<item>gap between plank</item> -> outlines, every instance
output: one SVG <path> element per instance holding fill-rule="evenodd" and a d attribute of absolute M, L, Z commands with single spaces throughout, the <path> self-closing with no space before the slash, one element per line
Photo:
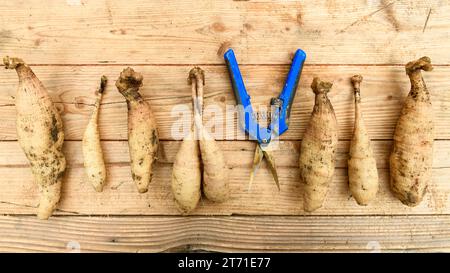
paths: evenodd
<path fill-rule="evenodd" d="M 133 64 L 125 63 L 85 63 L 81 64 L 27 64 L 30 66 L 173 66 L 177 67 L 182 66 L 225 66 L 225 64 L 211 63 L 210 64 L 206 63 L 184 64 L 163 64 L 137 63 Z M 335 67 L 342 66 L 346 66 L 365 67 L 363 66 L 371 67 L 375 67 L 377 66 L 382 67 L 395 66 L 404 68 L 405 64 L 345 64 L 322 64 L 318 63 L 316 64 L 305 64 L 304 67 L 309 67 L 307 66 L 315 67 L 328 66 Z M 274 66 L 272 67 L 281 66 L 290 66 L 290 63 L 282 64 L 260 63 L 240 63 L 239 66 Z M 438 67 L 450 67 L 450 64 L 433 64 L 433 66 Z"/>
<path fill-rule="evenodd" d="M 23 164 L 7 164 L 1 165 L 0 163 L 0 168 L 15 168 L 17 169 L 28 168 L 31 166 L 27 163 Z M 104 164 L 108 167 L 125 167 L 129 165 L 131 163 L 128 161 L 125 161 L 121 162 L 107 162 Z M 67 165 L 66 169 L 73 169 L 84 168 L 83 163 L 76 163 L 68 165 Z M 442 167 L 432 167 L 433 170 L 439 170 L 450 169 L 450 166 L 446 166 Z M 159 165 L 171 165 L 174 163 L 170 162 L 160 162 L 156 161 L 155 163 Z M 278 168 L 289 169 L 296 168 L 298 167 L 290 166 L 282 166 Z M 349 168 L 347 167 L 335 167 L 335 170 L 346 170 Z M 378 166 L 377 170 L 386 171 L 390 169 L 386 167 L 380 168 Z M 244 167 L 232 167 L 237 169 L 241 168 L 244 169 Z"/>
<path fill-rule="evenodd" d="M 271 218 L 275 217 L 282 218 L 297 218 L 301 217 L 310 218 L 336 218 L 359 217 L 363 218 L 378 217 L 392 218 L 395 217 L 431 217 L 450 216 L 450 214 L 378 214 L 363 215 L 353 214 L 343 214 L 329 215 L 323 214 L 313 215 L 299 214 L 295 215 L 267 214 L 241 214 L 219 215 L 184 215 L 154 214 L 150 215 L 134 214 L 79 214 L 74 212 L 74 214 L 53 214 L 50 219 L 53 218 L 87 218 L 91 217 L 108 218 L 114 217 L 121 218 L 157 218 L 161 217 L 174 218 L 244 218 Z M 0 217 L 36 217 L 36 214 L 0 214 Z"/>
<path fill-rule="evenodd" d="M 223 142 L 232 142 L 230 141 L 244 142 L 251 141 L 257 143 L 253 140 L 249 140 L 249 139 L 245 140 L 223 139 L 217 139 L 214 141 Z M 104 140 L 102 137 L 101 141 L 104 142 L 125 142 L 129 140 L 125 138 L 121 139 L 109 139 L 105 138 Z M 279 141 L 286 142 L 291 142 L 302 141 L 302 138 L 296 139 L 283 139 L 283 138 Z M 382 139 L 384 138 L 378 138 L 376 139 L 369 139 L 372 141 L 393 141 L 393 139 L 391 138 Z M 0 139 L 0 143 L 3 142 L 16 142 L 19 140 L 15 139 Z M 80 142 L 83 140 L 79 139 L 64 139 L 64 142 Z M 181 142 L 183 140 L 178 140 L 166 138 L 161 138 L 158 140 L 163 141 L 177 141 Z M 438 139 L 434 139 L 434 141 L 450 141 L 450 139 L 440 138 Z M 351 141 L 351 139 L 348 139 L 344 138 L 342 139 L 338 139 L 338 141 Z"/>

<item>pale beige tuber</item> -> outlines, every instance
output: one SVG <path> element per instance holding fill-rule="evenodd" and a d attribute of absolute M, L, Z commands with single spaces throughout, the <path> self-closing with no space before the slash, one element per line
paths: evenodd
<path fill-rule="evenodd" d="M 336 157 L 336 151 L 338 140 L 338 130 L 336 117 L 332 105 L 327 96 L 332 86 L 331 82 L 322 82 L 319 78 L 315 77 L 312 82 L 311 87 L 315 94 L 315 103 L 308 126 L 307 127 L 301 143 L 300 157 L 299 162 L 301 178 L 304 184 L 304 211 L 311 212 L 321 207 L 324 201 L 334 173 Z"/>
<path fill-rule="evenodd" d="M 3 61 L 6 68 L 11 69 L 15 69 L 19 78 L 19 84 L 15 101 L 17 116 L 16 121 L 18 141 L 30 163 L 32 172 L 39 189 L 40 197 L 37 216 L 41 219 L 47 219 L 51 216 L 57 205 L 60 199 L 63 175 L 66 167 L 66 161 L 62 151 L 64 136 L 62 120 L 46 89 L 30 68 L 19 58 L 4 57 Z"/>
<path fill-rule="evenodd" d="M 199 145 L 195 128 L 194 123 L 192 123 L 188 134 L 184 138 L 176 155 L 173 167 L 171 181 L 171 187 L 175 200 L 180 211 L 185 214 L 189 213 L 196 208 L 201 196 L 201 167 Z M 192 82 L 192 91 L 193 111 L 195 116 L 196 82 Z"/>
<path fill-rule="evenodd" d="M 128 113 L 128 140 L 131 164 L 132 178 L 136 185 L 139 192 L 144 193 L 148 191 L 148 186 L 152 179 L 153 173 L 152 167 L 157 157 L 159 142 L 156 122 L 150 106 L 138 92 L 140 87 L 142 86 L 143 76 L 139 73 L 128 67 L 121 72 L 120 76 L 116 82 L 116 86 L 121 94 L 125 97 L 127 103 Z"/>
<path fill-rule="evenodd" d="M 433 112 L 430 94 L 422 77 L 421 70 L 432 71 L 431 60 L 427 57 L 423 57 L 419 59 L 406 64 L 406 72 L 410 78 L 411 88 L 409 93 L 405 100 L 400 116 L 395 129 L 393 150 L 390 157 L 390 182 L 391 188 L 396 197 L 404 204 L 410 206 L 416 206 L 421 202 L 428 186 L 431 182 L 432 176 L 433 152 L 434 131 L 433 116 Z"/>
<path fill-rule="evenodd" d="M 197 127 L 201 154 L 201 158 L 203 169 L 203 179 L 202 177 L 203 192 L 208 199 L 215 202 L 223 202 L 230 198 L 230 192 L 227 168 L 224 155 L 218 144 L 212 136 L 208 132 L 202 123 L 203 103 L 203 88 L 205 80 L 204 72 L 200 67 L 195 67 L 190 72 L 189 77 L 189 81 L 192 85 L 195 81 L 197 92 L 197 99 L 195 105 L 196 105 L 194 113 L 196 129 Z"/>
<path fill-rule="evenodd" d="M 355 111 L 355 122 L 354 126 L 353 137 L 350 144 L 348 166 L 349 186 L 351 194 L 359 205 L 368 205 L 376 196 L 379 186 L 376 161 L 373 154 L 370 141 L 364 122 L 361 106 L 360 84 L 363 79 L 361 75 L 356 75 L 351 78 L 351 81 L 354 89 Z"/>
<path fill-rule="evenodd" d="M 97 96 L 92 114 L 84 133 L 82 141 L 82 147 L 84 163 L 84 167 L 88 181 L 93 185 L 94 189 L 98 192 L 102 192 L 106 179 L 106 169 L 100 139 L 100 135 L 98 125 L 98 119 L 101 101 L 102 99 L 104 90 L 106 86 L 107 80 L 106 76 L 102 76 L 100 86 L 97 92 Z"/>

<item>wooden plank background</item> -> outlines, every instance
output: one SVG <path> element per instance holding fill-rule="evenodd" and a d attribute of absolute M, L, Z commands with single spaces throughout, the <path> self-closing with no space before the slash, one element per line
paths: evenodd
<path fill-rule="evenodd" d="M 23 57 L 49 90 L 63 117 L 66 136 L 65 149 L 68 165 L 61 202 L 55 217 L 46 222 L 34 218 L 38 198 L 27 162 L 17 143 L 14 98 L 18 80 L 13 71 L 1 71 L 0 78 L 0 251 L 125 251 L 138 252 L 203 250 L 218 251 L 449 251 L 450 180 L 450 59 L 448 38 L 450 34 L 450 2 L 441 0 L 419 1 L 404 0 L 330 1 L 221 1 L 205 0 L 193 1 L 49 0 L 45 6 L 38 0 L 24 1 L 2 1 L 0 7 L 0 54 Z M 282 89 L 294 49 L 303 48 L 308 56 L 294 103 L 289 131 L 281 137 L 280 150 L 275 153 L 282 190 L 278 192 L 268 170 L 263 165 L 250 192 L 247 186 L 255 143 L 237 139 L 236 119 L 218 118 L 225 124 L 232 125 L 232 129 L 217 137 L 225 153 L 231 178 L 232 199 L 224 204 L 215 204 L 203 199 L 192 216 L 182 217 L 176 210 L 170 190 L 170 173 L 179 142 L 171 133 L 172 126 L 180 118 L 172 113 L 175 106 L 190 106 L 190 88 L 186 82 L 187 73 L 195 65 L 200 65 L 206 72 L 205 106 L 217 105 L 222 110 L 235 103 L 222 55 L 230 46 L 235 50 L 253 104 L 264 105 Z M 430 56 L 435 67 L 433 72 L 423 74 L 432 95 L 436 127 L 433 181 L 422 204 L 414 209 L 404 206 L 390 193 L 388 162 L 393 131 L 403 100 L 409 89 L 409 81 L 404 71 L 404 63 L 424 55 Z M 314 97 L 309 86 L 314 75 L 334 82 L 330 98 L 335 108 L 339 126 L 339 144 L 336 174 L 323 208 L 305 215 L 302 205 L 302 188 L 297 167 L 300 142 L 312 108 Z M 153 107 L 162 141 L 154 179 L 147 194 L 138 194 L 130 176 L 126 128 L 126 103 L 113 84 L 122 69 L 129 65 L 144 75 L 143 95 Z M 364 77 L 362 88 L 364 116 L 372 139 L 380 175 L 380 191 L 377 199 L 367 207 L 358 206 L 349 194 L 346 162 L 353 125 L 353 100 L 349 77 L 360 72 Z M 100 127 L 109 175 L 105 191 L 99 194 L 84 180 L 80 140 L 94 101 L 93 93 L 103 73 L 110 79 L 101 108 Z"/>

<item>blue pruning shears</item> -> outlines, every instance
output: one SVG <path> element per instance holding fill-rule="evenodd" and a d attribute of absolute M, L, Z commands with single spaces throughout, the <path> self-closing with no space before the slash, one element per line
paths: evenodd
<path fill-rule="evenodd" d="M 270 123 L 268 127 L 262 127 L 259 125 L 251 104 L 250 97 L 247 92 L 239 68 L 233 49 L 229 49 L 224 56 L 231 80 L 236 102 L 239 108 L 239 123 L 243 130 L 249 135 L 250 139 L 258 141 L 253 162 L 253 167 L 250 178 L 249 188 L 250 188 L 257 170 L 264 157 L 266 157 L 271 171 L 277 186 L 280 189 L 274 158 L 270 151 L 270 143 L 272 139 L 282 134 L 288 130 L 290 113 L 302 70 L 306 58 L 306 54 L 303 50 L 298 49 L 295 54 L 283 89 L 278 97 L 271 99 L 271 108 Z"/>

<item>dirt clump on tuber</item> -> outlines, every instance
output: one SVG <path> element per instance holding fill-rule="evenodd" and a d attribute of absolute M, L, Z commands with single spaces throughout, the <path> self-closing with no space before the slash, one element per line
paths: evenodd
<path fill-rule="evenodd" d="M 122 71 L 116 82 L 116 86 L 118 90 L 126 99 L 128 111 L 128 142 L 130 155 L 132 178 L 136 185 L 139 192 L 144 193 L 148 191 L 148 186 L 152 179 L 153 173 L 152 167 L 157 158 L 159 142 L 156 122 L 150 106 L 139 93 L 139 89 L 142 85 L 143 77 L 140 73 L 134 71 L 132 68 L 128 67 Z"/>
<path fill-rule="evenodd" d="M 311 87 L 315 94 L 315 104 L 307 127 L 302 140 L 300 154 L 299 163 L 301 179 L 304 184 L 304 211 L 311 212 L 321 207 L 327 194 L 328 189 L 333 177 L 335 167 L 336 155 L 336 151 L 338 140 L 338 127 L 336 117 L 332 105 L 327 96 L 333 83 L 321 81 L 318 77 L 314 77 Z"/>
<path fill-rule="evenodd" d="M 30 163 L 33 176 L 39 188 L 40 198 L 37 216 L 41 219 L 47 219 L 51 216 L 57 205 L 60 199 L 62 181 L 66 166 L 66 161 L 62 151 L 64 136 L 62 120 L 46 89 L 27 64 L 18 58 L 11 58 L 7 56 L 3 60 L 4 64 L 7 69 L 15 69 L 19 78 L 19 83 L 15 100 L 17 116 L 16 122 L 18 141 L 26 156 Z"/>
<path fill-rule="evenodd" d="M 404 204 L 410 206 L 417 206 L 422 200 L 428 186 L 431 182 L 432 176 L 433 152 L 434 131 L 433 116 L 433 112 L 430 94 L 422 77 L 421 70 L 432 71 L 431 60 L 427 57 L 423 57 L 419 59 L 406 64 L 406 72 L 410 79 L 411 87 L 410 91 L 406 98 L 399 118 L 395 129 L 393 149 L 390 158 L 390 186 L 395 196 Z"/>

